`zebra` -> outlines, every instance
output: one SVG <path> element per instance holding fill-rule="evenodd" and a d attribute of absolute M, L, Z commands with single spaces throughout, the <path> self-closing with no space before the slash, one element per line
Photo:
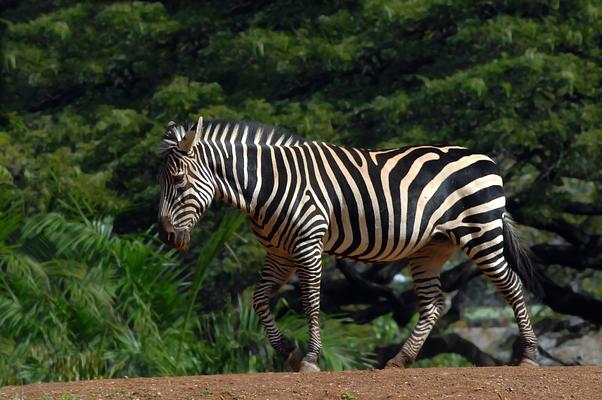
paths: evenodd
<path fill-rule="evenodd" d="M 529 284 L 533 268 L 520 244 L 511 218 L 506 211 L 502 180 L 497 166 L 491 158 L 462 147 L 428 145 L 376 150 L 341 146 L 305 139 L 279 128 L 253 122 L 216 120 L 203 122 L 202 116 L 197 123 L 181 125 L 169 121 L 160 146 L 165 159 L 160 172 L 159 232 L 163 242 L 181 251 L 188 250 L 191 230 L 214 198 L 238 208 L 249 217 L 252 229 L 267 254 L 260 278 L 253 295 L 253 306 L 266 332 L 270 343 L 292 370 L 305 372 L 319 371 L 318 361 L 322 348 L 319 324 L 321 265 L 322 253 L 364 262 L 389 262 L 408 259 L 419 306 L 419 320 L 399 352 L 387 363 L 387 367 L 404 367 L 413 362 L 444 308 L 444 298 L 439 277 L 443 264 L 458 247 L 494 283 L 513 310 L 519 330 L 522 348 L 520 365 L 537 366 L 537 340 L 532 328 L 522 291 L 521 279 Z M 270 311 L 270 298 L 295 272 L 298 276 L 303 309 L 308 321 L 309 339 L 305 356 L 279 330 Z"/>

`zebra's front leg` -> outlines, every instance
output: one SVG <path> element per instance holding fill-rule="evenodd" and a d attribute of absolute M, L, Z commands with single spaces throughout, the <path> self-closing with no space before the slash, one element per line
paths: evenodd
<path fill-rule="evenodd" d="M 278 328 L 270 310 L 270 302 L 271 298 L 283 284 L 287 282 L 290 277 L 295 271 L 294 267 L 286 264 L 286 260 L 279 260 L 276 256 L 268 255 L 263 268 L 260 281 L 255 288 L 253 299 L 253 307 L 265 330 L 269 341 L 273 348 L 285 359 L 288 366 L 295 371 L 299 371 L 302 355 L 301 350 L 290 343 Z"/>
<path fill-rule="evenodd" d="M 318 361 L 322 348 L 319 323 L 320 303 L 321 260 L 319 253 L 311 262 L 302 264 L 304 265 L 298 268 L 297 274 L 299 276 L 303 307 L 308 321 L 309 335 L 309 340 L 307 353 L 301 362 L 300 372 L 316 372 L 320 371 Z"/>
<path fill-rule="evenodd" d="M 414 285 L 419 307 L 419 321 L 397 355 L 387 362 L 386 367 L 395 367 L 402 368 L 414 362 L 419 352 L 445 307 L 445 303 L 439 278 L 441 267 L 453 252 L 454 248 L 451 244 L 445 241 L 432 241 L 410 259 L 410 263 Z"/>

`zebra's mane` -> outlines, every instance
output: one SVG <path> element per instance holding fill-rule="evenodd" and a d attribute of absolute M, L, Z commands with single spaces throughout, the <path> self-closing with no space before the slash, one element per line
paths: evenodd
<path fill-rule="evenodd" d="M 294 145 L 307 140 L 289 132 L 283 128 L 254 122 L 250 122 L 242 120 L 211 120 L 203 122 L 203 129 L 201 141 L 229 142 L 239 143 L 243 143 L 286 145 Z M 178 142 L 182 140 L 187 132 L 191 129 L 196 129 L 197 123 L 186 122 L 183 124 L 177 124 L 168 128 L 165 133 L 159 147 L 161 154 L 165 154 L 172 149 L 177 147 Z"/>

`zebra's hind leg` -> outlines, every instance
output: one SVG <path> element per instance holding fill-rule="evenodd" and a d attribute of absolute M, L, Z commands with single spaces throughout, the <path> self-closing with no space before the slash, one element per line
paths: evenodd
<path fill-rule="evenodd" d="M 537 359 L 537 339 L 532 328 L 526 304 L 524 300 L 521 281 L 516 273 L 510 268 L 505 255 L 504 241 L 501 220 L 490 223 L 477 231 L 459 238 L 461 248 L 493 283 L 513 310 L 520 334 L 522 350 L 521 366 L 538 366 Z"/>
<path fill-rule="evenodd" d="M 270 306 L 270 300 L 274 293 L 285 283 L 286 283 L 295 270 L 293 266 L 288 265 L 286 260 L 268 254 L 261 275 L 261 279 L 255 289 L 253 297 L 253 307 L 263 326 L 266 331 L 268 339 L 275 350 L 285 359 L 288 366 L 295 371 L 299 371 L 302 355 L 302 351 L 289 343 L 277 326 L 271 313 Z"/>
<path fill-rule="evenodd" d="M 418 299 L 420 317 L 416 326 L 397 355 L 387 362 L 386 368 L 397 367 L 402 368 L 414 362 L 426 339 L 443 311 L 445 304 L 439 277 L 441 268 L 456 248 L 448 240 L 433 240 L 416 253 L 411 256 L 410 264 L 415 291 Z"/>
<path fill-rule="evenodd" d="M 526 304 L 523 297 L 521 281 L 515 272 L 510 269 L 503 255 L 494 257 L 494 259 L 485 261 L 481 261 L 477 263 L 482 272 L 493 282 L 503 296 L 506 302 L 512 307 L 519 330 L 523 354 L 520 363 L 521 366 L 538 366 L 537 359 L 537 339 L 532 328 Z"/>

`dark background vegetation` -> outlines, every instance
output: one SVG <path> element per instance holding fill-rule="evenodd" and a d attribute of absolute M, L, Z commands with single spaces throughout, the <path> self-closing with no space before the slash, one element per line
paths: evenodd
<path fill-rule="evenodd" d="M 156 239 L 157 172 L 161 161 L 156 151 L 165 123 L 198 118 L 244 119 L 279 125 L 304 136 L 347 145 L 385 147 L 432 143 L 462 144 L 495 157 L 503 171 L 511 214 L 525 227 L 520 230 L 544 278 L 544 295 L 530 302 L 546 363 L 580 363 L 586 352 L 578 340 L 599 338 L 602 319 L 602 202 L 600 196 L 602 157 L 602 7 L 599 1 L 513 0 L 216 1 L 124 2 L 0 1 L 2 33 L 0 123 L 0 384 L 120 376 L 214 373 L 282 369 L 282 364 L 270 348 L 249 303 L 264 255 L 241 218 L 221 205 L 214 206 L 195 231 L 192 249 L 185 257 L 166 250 Z M 396 350 L 415 321 L 416 306 L 404 263 L 362 267 L 325 258 L 323 294 L 324 369 L 345 369 L 375 366 Z M 421 365 L 489 365 L 510 362 L 516 333 L 511 313 L 490 284 L 458 256 L 445 266 L 444 281 L 450 308 L 423 349 Z M 293 280 L 275 300 L 279 322 L 287 334 L 303 342 L 306 330 Z M 503 327 L 494 350 L 467 334 L 476 330 L 482 334 Z M 558 352 L 568 342 L 573 345 L 566 353 Z"/>

